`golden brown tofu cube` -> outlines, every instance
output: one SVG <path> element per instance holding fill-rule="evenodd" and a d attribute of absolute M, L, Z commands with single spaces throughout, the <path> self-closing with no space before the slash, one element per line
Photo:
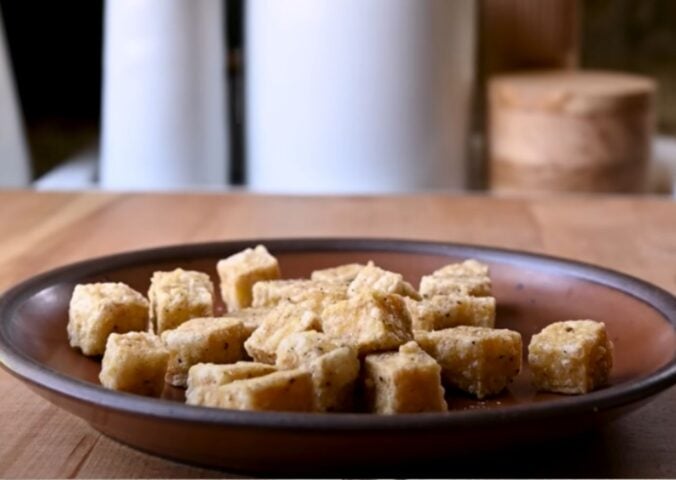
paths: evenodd
<path fill-rule="evenodd" d="M 369 264 L 361 269 L 349 286 L 347 293 L 349 297 L 356 296 L 373 291 L 388 294 L 396 294 L 409 297 L 416 299 L 420 299 L 418 292 L 407 282 L 403 278 L 401 274 L 382 269 L 369 262 Z"/>
<path fill-rule="evenodd" d="M 365 265 L 357 263 L 352 263 L 335 267 L 317 270 L 313 271 L 311 275 L 311 279 L 316 281 L 333 282 L 348 284 L 354 280 L 358 274 L 365 266 Z"/>
<path fill-rule="evenodd" d="M 150 316 L 153 323 L 154 330 L 158 335 L 167 330 L 174 329 L 186 321 L 195 318 L 213 316 L 213 299 L 214 287 L 208 275 L 197 271 L 187 271 L 179 268 L 173 271 L 165 272 L 154 272 L 148 294 L 150 302 Z"/>
<path fill-rule="evenodd" d="M 320 319 L 313 309 L 302 304 L 283 303 L 272 309 L 265 317 L 261 325 L 246 341 L 244 345 L 247 352 L 254 360 L 264 363 L 274 364 L 276 359 L 276 351 L 281 341 L 287 336 L 293 333 L 310 330 L 317 330 L 321 329 Z"/>
<path fill-rule="evenodd" d="M 517 332 L 505 329 L 494 329 L 482 327 L 461 326 L 452 328 L 430 332 L 415 330 L 415 338 L 419 345 L 441 365 L 443 378 L 447 385 L 476 395 L 479 399 L 500 393 L 521 370 L 522 346 L 521 335 Z"/>
<path fill-rule="evenodd" d="M 489 276 L 489 267 L 485 264 L 473 259 L 469 259 L 459 263 L 449 264 L 433 272 L 432 276 L 472 276 L 476 277 Z"/>
<path fill-rule="evenodd" d="M 397 352 L 367 355 L 364 362 L 366 395 L 368 407 L 371 412 L 383 414 L 409 413 L 448 410 L 444 397 L 444 390 L 441 383 L 441 368 L 437 362 L 420 348 L 414 341 L 401 346 Z"/>
<path fill-rule="evenodd" d="M 103 355 L 108 336 L 112 333 L 123 333 L 131 331 L 141 331 L 146 329 L 148 324 L 148 303 L 144 296 L 123 283 L 96 283 L 90 284 L 76 285 L 69 304 L 69 317 L 67 329 L 70 345 L 81 349 L 82 353 L 86 355 Z"/>
<path fill-rule="evenodd" d="M 529 347 L 528 359 L 535 386 L 540 390 L 569 394 L 580 394 L 589 392 L 607 383 L 613 363 L 613 345 L 607 335 L 605 324 L 591 320 L 570 320 L 551 324 L 532 337 Z"/>
<path fill-rule="evenodd" d="M 104 355 L 102 361 L 102 368 L 99 375 L 99 380 L 104 387 L 111 389 L 148 396 L 159 396 L 162 392 L 164 385 L 164 378 L 169 359 L 169 352 L 163 344 L 160 338 L 149 332 L 130 332 L 123 334 L 112 333 L 108 338 Z"/>
<path fill-rule="evenodd" d="M 483 297 L 486 296 L 491 296 L 491 281 L 489 277 L 485 276 L 460 276 L 456 277 L 452 276 L 435 276 L 431 275 L 422 277 L 420 283 L 420 293 L 423 298 L 429 298 L 441 295 L 459 295 Z"/>
<path fill-rule="evenodd" d="M 327 307 L 322 314 L 322 323 L 323 331 L 332 338 L 340 339 L 356 347 L 360 355 L 379 351 L 383 351 L 396 348 L 412 339 L 410 315 L 402 297 L 395 294 L 385 294 L 378 292 L 371 292 L 350 298 Z"/>
<path fill-rule="evenodd" d="M 188 374 L 187 385 L 188 389 L 185 395 L 190 395 L 191 391 L 199 387 L 224 385 L 238 380 L 254 378 L 272 373 L 276 371 L 275 367 L 270 365 L 254 362 L 249 362 L 241 361 L 231 364 L 199 363 L 191 367 Z"/>
<path fill-rule="evenodd" d="M 305 370 L 285 370 L 250 379 L 237 380 L 221 386 L 205 386 L 192 389 L 186 400 L 187 404 L 228 409 L 268 411 L 290 411 L 311 412 L 314 407 L 314 394 L 311 374 Z"/>
<path fill-rule="evenodd" d="M 425 298 L 419 302 L 411 299 L 405 299 L 411 315 L 413 330 L 438 330 L 463 325 L 493 328 L 495 324 L 496 301 L 494 297 L 476 297 L 456 294 L 452 295 L 439 295 L 429 298 Z"/>
<path fill-rule="evenodd" d="M 227 318 L 235 318 L 242 321 L 246 339 L 261 325 L 263 320 L 270 310 L 270 308 L 263 308 L 250 307 L 225 314 Z"/>
<path fill-rule="evenodd" d="M 253 249 L 249 248 L 219 261 L 217 265 L 217 269 L 220 279 L 220 287 L 223 300 L 226 304 L 229 311 L 236 311 L 250 306 L 252 301 L 252 289 L 255 283 L 266 280 L 278 279 L 281 275 L 279 264 L 276 258 L 270 254 L 264 246 L 258 245 Z"/>
<path fill-rule="evenodd" d="M 316 410 L 324 412 L 339 411 L 347 411 L 352 405 L 354 385 L 359 373 L 360 365 L 356 349 L 341 342 L 333 340 L 323 333 L 312 331 L 290 334 L 280 344 L 277 350 L 276 366 L 282 369 L 306 368 L 311 372 L 314 386 Z"/>
<path fill-rule="evenodd" d="M 347 298 L 347 286 L 340 283 L 302 279 L 293 279 L 289 280 L 277 280 L 258 282 L 253 289 L 253 300 L 252 305 L 255 307 L 272 308 L 282 303 L 295 303 L 314 304 L 313 310 L 318 314 L 328 305 Z"/>
<path fill-rule="evenodd" d="M 170 352 L 170 359 L 165 379 L 167 383 L 176 386 L 186 386 L 189 368 L 198 363 L 234 363 L 242 358 L 242 345 L 244 341 L 244 327 L 239 319 L 206 317 L 208 318 L 195 318 L 181 324 L 178 328 L 164 332 L 161 337 L 164 343 Z"/>

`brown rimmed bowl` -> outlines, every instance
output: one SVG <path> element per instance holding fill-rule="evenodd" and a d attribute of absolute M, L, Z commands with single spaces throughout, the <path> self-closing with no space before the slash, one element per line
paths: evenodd
<path fill-rule="evenodd" d="M 36 276 L 7 291 L 0 300 L 0 364 L 52 403 L 82 418 L 104 434 L 140 450 L 193 463 L 243 471 L 290 472 L 330 472 L 344 469 L 452 458 L 462 454 L 498 449 L 515 443 L 546 439 L 579 432 L 634 410 L 676 382 L 676 297 L 639 279 L 591 265 L 521 252 L 446 243 L 366 239 L 286 239 L 239 241 L 175 246 L 114 255 L 73 264 Z M 263 243 L 279 258 L 284 278 L 307 276 L 314 269 L 370 259 L 385 268 L 403 273 L 409 281 L 416 283 L 422 275 L 452 261 L 473 257 L 489 264 L 498 305 L 497 326 L 521 331 L 526 346 L 533 334 L 551 322 L 574 318 L 591 318 L 605 322 L 615 346 L 615 364 L 609 386 L 586 395 L 571 396 L 537 393 L 531 388 L 528 365 L 504 394 L 483 402 L 449 391 L 450 412 L 380 416 L 368 414 L 313 414 L 228 411 L 183 405 L 181 391 L 168 388 L 160 400 L 106 390 L 97 381 L 100 360 L 87 358 L 69 347 L 66 332 L 68 303 L 75 284 L 99 281 L 121 281 L 144 293 L 153 271 L 180 267 L 208 272 L 216 282 L 215 261 L 257 243 Z"/>

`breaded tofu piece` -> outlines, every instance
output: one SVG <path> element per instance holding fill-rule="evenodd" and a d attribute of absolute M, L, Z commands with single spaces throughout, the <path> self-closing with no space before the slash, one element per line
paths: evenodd
<path fill-rule="evenodd" d="M 452 328 L 430 332 L 415 330 L 415 338 L 419 345 L 441 365 L 443 381 L 448 385 L 475 395 L 480 399 L 492 395 L 500 393 L 513 379 L 520 372 L 522 355 L 522 342 L 520 333 L 510 330 L 468 326 L 460 326 Z"/>
<path fill-rule="evenodd" d="M 396 294 L 413 298 L 419 300 L 420 296 L 413 286 L 404 280 L 401 274 L 385 270 L 370 263 L 362 268 L 354 279 L 349 285 L 347 293 L 349 297 L 357 296 L 366 293 L 374 291 L 386 294 Z"/>
<path fill-rule="evenodd" d="M 309 330 L 321 330 L 321 324 L 320 319 L 311 306 L 303 304 L 282 303 L 270 310 L 263 320 L 261 324 L 245 342 L 244 346 L 247 352 L 254 360 L 264 363 L 275 364 L 277 348 L 282 340 L 290 334 Z"/>
<path fill-rule="evenodd" d="M 280 343 L 277 352 L 276 366 L 281 369 L 292 369 L 302 367 L 311 371 L 315 393 L 315 407 L 319 412 L 347 411 L 352 407 L 354 386 L 359 374 L 360 364 L 356 349 L 339 341 L 333 340 L 323 333 L 312 331 L 307 331 L 289 335 Z"/>
<path fill-rule="evenodd" d="M 252 289 L 255 283 L 266 280 L 278 279 L 281 275 L 279 264 L 276 258 L 270 254 L 264 246 L 259 245 L 254 248 L 249 248 L 221 260 L 217 264 L 217 269 L 220 280 L 220 288 L 222 298 L 230 312 L 240 310 L 250 306 L 252 301 Z"/>
<path fill-rule="evenodd" d="M 439 295 L 456 294 L 474 296 L 491 296 L 492 285 L 489 275 L 489 270 L 488 266 L 475 260 L 470 259 L 460 263 L 455 263 L 447 265 L 435 271 L 430 275 L 422 276 L 420 283 L 420 293 L 424 298 L 428 298 Z"/>
<path fill-rule="evenodd" d="M 494 297 L 475 297 L 464 295 L 450 294 L 448 295 L 439 295 L 417 301 L 407 298 L 405 300 L 411 316 L 413 330 L 438 330 L 463 325 L 493 328 L 495 324 L 496 302 Z"/>
<path fill-rule="evenodd" d="M 249 379 L 238 380 L 219 386 L 203 386 L 192 389 L 186 400 L 187 404 L 228 409 L 266 411 L 287 411 L 310 412 L 314 410 L 314 395 L 312 379 L 310 372 L 301 369 L 280 371 Z"/>
<path fill-rule="evenodd" d="M 319 314 L 323 308 L 333 303 L 347 298 L 347 285 L 332 282 L 301 279 L 291 279 L 289 280 L 277 280 L 258 282 L 253 289 L 253 299 L 252 303 L 253 307 L 272 308 L 282 303 L 311 303 L 315 305 L 314 310 Z"/>
<path fill-rule="evenodd" d="M 348 284 L 354 280 L 359 273 L 365 266 L 365 265 L 357 263 L 349 263 L 351 264 L 346 264 L 335 267 L 317 270 L 313 271 L 311 275 L 311 279 L 316 281 L 333 282 Z"/>
<path fill-rule="evenodd" d="M 446 411 L 447 407 L 441 382 L 441 368 L 437 362 L 414 342 L 409 342 L 399 347 L 399 352 L 394 352 L 366 355 L 364 362 L 364 380 L 368 407 L 370 412 L 382 414 L 413 413 L 417 412 Z"/>
<path fill-rule="evenodd" d="M 244 329 L 241 320 L 223 317 L 208 317 L 206 318 L 195 318 L 185 322 L 175 329 L 163 332 L 161 336 L 163 342 L 170 352 L 170 360 L 166 374 L 165 381 L 171 385 L 183 387 L 187 385 L 188 370 L 194 365 L 200 363 L 234 363 L 242 358 L 242 348 L 245 337 Z"/>
<path fill-rule="evenodd" d="M 462 262 L 449 264 L 433 272 L 432 276 L 472 276 L 476 277 L 489 276 L 489 266 L 474 259 L 468 259 Z"/>
<path fill-rule="evenodd" d="M 263 320 L 270 310 L 271 309 L 262 307 L 258 308 L 254 307 L 249 307 L 237 311 L 229 312 L 224 315 L 228 318 L 235 318 L 242 321 L 245 334 L 246 339 L 262 324 Z"/>
<path fill-rule="evenodd" d="M 254 378 L 278 371 L 274 366 L 255 362 L 240 361 L 235 363 L 229 364 L 200 363 L 192 366 L 188 373 L 186 395 L 190 395 L 191 391 L 198 387 L 224 385 L 238 380 Z"/>
<path fill-rule="evenodd" d="M 410 315 L 402 297 L 396 294 L 386 294 L 376 291 L 371 291 L 334 304 L 325 308 L 322 314 L 322 329 L 330 337 L 341 340 L 356 347 L 360 355 L 397 348 L 402 344 L 412 340 L 411 323 Z"/>
<path fill-rule="evenodd" d="M 551 324 L 532 337 L 529 346 L 528 359 L 535 386 L 540 390 L 568 394 L 582 394 L 607 384 L 613 364 L 613 345 L 608 337 L 604 323 L 591 320 L 569 320 Z"/>
<path fill-rule="evenodd" d="M 101 383 L 105 388 L 148 396 L 160 396 L 164 387 L 164 378 L 169 359 L 169 352 L 158 336 L 148 332 L 129 332 L 124 334 L 113 333 L 108 337 L 99 378 Z"/>
<path fill-rule="evenodd" d="M 69 318 L 67 328 L 70 345 L 81 349 L 82 353 L 86 355 L 103 355 L 107 339 L 111 333 L 122 333 L 146 330 L 148 323 L 148 302 L 143 295 L 123 283 L 94 283 L 76 285 L 69 304 Z"/>
<path fill-rule="evenodd" d="M 167 330 L 174 329 L 186 321 L 195 318 L 213 316 L 213 303 L 214 287 L 208 275 L 204 273 L 195 271 L 187 271 L 179 268 L 172 271 L 158 271 L 153 274 L 148 294 L 150 302 L 150 316 L 154 331 L 158 335 Z"/>

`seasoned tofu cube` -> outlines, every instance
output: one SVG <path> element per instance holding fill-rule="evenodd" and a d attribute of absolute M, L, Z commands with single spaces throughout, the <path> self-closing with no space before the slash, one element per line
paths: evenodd
<path fill-rule="evenodd" d="M 447 265 L 433 272 L 432 276 L 472 276 L 476 277 L 489 276 L 489 267 L 485 264 L 473 259 L 469 259 L 459 263 L 455 263 Z"/>
<path fill-rule="evenodd" d="M 281 369 L 292 369 L 302 367 L 307 369 L 311 372 L 314 386 L 316 410 L 324 412 L 337 411 L 345 411 L 351 408 L 355 381 L 359 375 L 360 364 L 355 348 L 331 339 L 323 333 L 312 331 L 290 334 L 280 344 L 277 350 L 276 366 Z"/>
<path fill-rule="evenodd" d="M 258 245 L 253 249 L 249 248 L 219 261 L 216 266 L 220 279 L 220 287 L 223 300 L 226 304 L 229 311 L 236 311 L 250 306 L 252 301 L 252 288 L 256 282 L 280 278 L 281 274 L 279 264 L 276 258 L 270 254 L 264 246 Z"/>
<path fill-rule="evenodd" d="M 448 410 L 444 397 L 444 390 L 441 384 L 441 368 L 437 362 L 420 348 L 415 342 L 410 342 L 401 346 L 398 352 L 375 354 L 367 355 L 364 362 L 365 378 L 365 387 L 368 407 L 371 412 L 382 414 L 409 413 Z"/>
<path fill-rule="evenodd" d="M 412 340 L 410 315 L 402 297 L 395 294 L 384 294 L 376 291 L 362 294 L 334 304 L 325 308 L 322 314 L 322 323 L 323 331 L 332 338 L 340 339 L 347 343 L 356 347 L 360 355 L 397 348 L 402 344 Z"/>
<path fill-rule="evenodd" d="M 170 359 L 165 379 L 167 383 L 182 387 L 186 386 L 189 368 L 198 363 L 234 363 L 242 358 L 242 345 L 244 341 L 244 329 L 241 321 L 237 319 L 207 317 L 209 318 L 195 318 L 183 323 L 176 329 L 166 331 L 160 336 L 170 352 Z"/>
<path fill-rule="evenodd" d="M 263 308 L 250 307 L 240 310 L 226 313 L 226 318 L 235 318 L 242 321 L 246 339 L 261 325 L 263 320 L 270 310 L 270 308 Z"/>
<path fill-rule="evenodd" d="M 365 265 L 357 263 L 352 263 L 330 268 L 312 271 L 311 279 L 316 281 L 333 282 L 348 284 L 354 280 L 358 274 L 365 266 Z"/>
<path fill-rule="evenodd" d="M 613 363 L 613 345 L 607 334 L 605 324 L 591 320 L 570 320 L 551 324 L 532 337 L 529 347 L 528 359 L 535 386 L 540 390 L 569 394 L 579 394 L 586 393 L 607 383 Z"/>
<path fill-rule="evenodd" d="M 311 303 L 315 305 L 314 310 L 319 314 L 324 307 L 341 300 L 347 298 L 347 286 L 340 283 L 302 279 L 292 279 L 290 280 L 277 280 L 258 282 L 253 289 L 253 300 L 252 305 L 256 307 L 271 308 L 283 303 Z"/>
<path fill-rule="evenodd" d="M 274 364 L 276 359 L 276 351 L 281 341 L 290 334 L 309 330 L 318 330 L 322 328 L 319 317 L 312 308 L 304 304 L 283 303 L 274 308 L 266 315 L 261 324 L 247 340 L 244 344 L 246 351 L 254 360 L 264 363 Z"/>
<path fill-rule="evenodd" d="M 488 327 L 493 329 L 495 322 L 496 301 L 494 297 L 475 297 L 464 295 L 451 294 L 453 295 L 439 295 L 424 299 L 419 302 L 408 298 L 405 299 L 411 315 L 413 330 L 438 330 L 463 325 Z"/>
<path fill-rule="evenodd" d="M 238 380 L 254 378 L 272 373 L 276 371 L 275 367 L 270 365 L 254 362 L 241 361 L 231 364 L 200 363 L 192 366 L 188 372 L 187 387 L 186 395 L 190 395 L 191 391 L 199 387 L 224 385 Z"/>
<path fill-rule="evenodd" d="M 82 353 L 86 355 L 103 355 L 107 339 L 112 332 L 121 333 L 146 330 L 148 323 L 148 303 L 144 296 L 123 283 L 95 283 L 76 285 L 69 304 L 69 317 L 67 329 L 70 345 L 81 349 Z"/>
<path fill-rule="evenodd" d="M 228 409 L 270 411 L 290 411 L 311 412 L 314 407 L 314 396 L 312 378 L 308 371 L 299 369 L 281 371 L 254 378 L 238 380 L 219 386 L 205 386 L 193 388 L 186 399 L 187 404 Z"/>
<path fill-rule="evenodd" d="M 428 332 L 415 330 L 415 339 L 424 350 L 437 360 L 442 369 L 442 377 L 448 385 L 476 395 L 479 399 L 499 393 L 507 386 L 520 371 L 521 367 L 522 347 L 521 335 L 517 332 L 505 329 L 496 329 L 468 326 L 461 326 L 453 328 Z"/>
<path fill-rule="evenodd" d="M 460 276 L 456 277 L 452 276 L 436 276 L 430 275 L 421 277 L 420 286 L 420 293 L 423 298 L 429 298 L 440 295 L 459 295 L 483 297 L 491 295 L 491 279 L 487 276 Z"/>
<path fill-rule="evenodd" d="M 164 386 L 164 378 L 169 359 L 169 352 L 158 336 L 148 332 L 129 332 L 124 334 L 111 333 L 106 343 L 105 353 L 102 360 L 102 368 L 99 375 L 100 382 L 105 388 L 148 396 L 160 396 Z"/>
<path fill-rule="evenodd" d="M 150 302 L 150 315 L 154 330 L 158 335 L 167 330 L 174 329 L 184 322 L 193 318 L 213 316 L 213 299 L 214 287 L 208 275 L 197 271 L 187 271 L 179 268 L 173 271 L 165 272 L 154 272 L 148 294 Z"/>
<path fill-rule="evenodd" d="M 369 262 L 369 264 L 361 269 L 348 288 L 348 296 L 351 297 L 374 291 L 386 294 L 397 294 L 420 300 L 420 296 L 413 286 L 404 280 L 401 274 L 382 269 Z"/>

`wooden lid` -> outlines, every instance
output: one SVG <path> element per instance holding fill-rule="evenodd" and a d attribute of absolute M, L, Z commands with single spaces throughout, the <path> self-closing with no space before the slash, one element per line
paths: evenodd
<path fill-rule="evenodd" d="M 646 77 L 615 72 L 591 71 L 573 71 L 555 70 L 553 71 L 536 71 L 505 74 L 492 77 L 489 83 L 489 99 L 492 106 L 530 110 L 549 110 L 562 113 L 583 115 L 605 112 L 617 112 L 650 108 L 656 89 L 656 83 L 651 79 Z"/>

